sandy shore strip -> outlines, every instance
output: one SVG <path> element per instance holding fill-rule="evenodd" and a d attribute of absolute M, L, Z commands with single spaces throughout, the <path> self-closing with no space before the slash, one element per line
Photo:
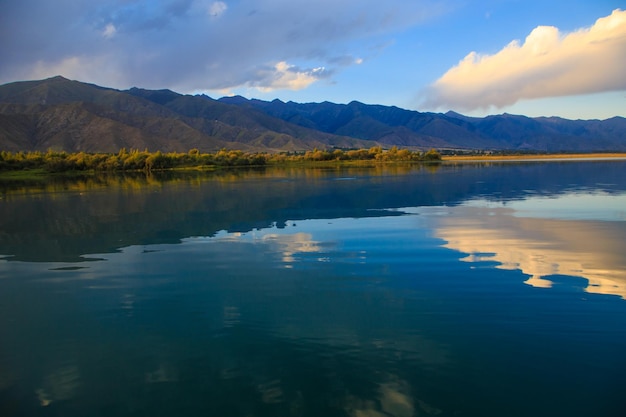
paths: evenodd
<path fill-rule="evenodd" d="M 442 155 L 442 160 L 451 162 L 460 161 L 521 161 L 544 160 L 577 159 L 582 159 L 586 160 L 593 159 L 626 159 L 626 153 L 581 153 L 579 154 L 530 154 L 508 155 Z"/>

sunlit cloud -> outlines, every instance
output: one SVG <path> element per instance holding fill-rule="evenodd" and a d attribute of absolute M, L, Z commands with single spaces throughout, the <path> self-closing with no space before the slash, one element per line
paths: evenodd
<path fill-rule="evenodd" d="M 301 70 L 294 66 L 290 65 L 283 61 L 276 64 L 272 70 L 268 71 L 262 71 L 265 75 L 250 85 L 263 92 L 270 92 L 274 90 L 284 89 L 291 90 L 300 90 L 307 87 L 324 76 L 325 69 L 321 67 L 308 70 Z"/>
<path fill-rule="evenodd" d="M 472 52 L 442 76 L 427 90 L 425 103 L 427 107 L 466 110 L 485 109 L 493 106 L 499 108 L 513 104 L 522 99 L 533 99 L 626 90 L 626 12 L 616 8 L 609 16 L 598 19 L 592 26 L 568 33 L 562 33 L 554 26 L 538 26 L 528 35 L 523 43 L 514 40 L 497 53 L 490 55 Z"/>

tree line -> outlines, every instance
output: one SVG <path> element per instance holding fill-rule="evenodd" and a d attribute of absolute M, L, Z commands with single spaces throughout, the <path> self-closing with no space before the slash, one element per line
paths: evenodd
<path fill-rule="evenodd" d="M 196 149 L 192 149 L 186 153 L 158 151 L 154 152 L 122 149 L 117 153 L 95 153 L 81 152 L 71 153 L 50 150 L 46 152 L 32 151 L 9 152 L 5 151 L 0 152 L 0 171 L 8 171 L 34 169 L 43 169 L 50 172 L 85 171 L 148 171 L 180 168 L 207 167 L 261 166 L 288 163 L 334 161 L 379 161 L 416 162 L 441 161 L 441 156 L 435 149 L 424 152 L 399 149 L 395 146 L 389 149 L 376 146 L 369 149 L 347 150 L 338 149 L 330 150 L 315 150 L 302 152 L 262 153 L 250 153 L 237 150 L 229 150 L 223 149 L 214 153 L 203 153 Z"/>

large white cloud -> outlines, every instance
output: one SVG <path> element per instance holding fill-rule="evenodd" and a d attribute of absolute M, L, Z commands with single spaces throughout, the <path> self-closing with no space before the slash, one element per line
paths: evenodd
<path fill-rule="evenodd" d="M 273 89 L 300 89 L 349 65 L 355 65 L 355 56 L 366 58 L 370 47 L 390 38 L 395 33 L 419 23 L 442 11 L 441 0 L 390 0 L 383 2 L 376 0 L 321 0 L 314 2 L 299 0 L 125 0 L 58 0 L 54 2 L 43 0 L 23 0 L 5 3 L 0 18 L 0 83 L 58 75 L 119 88 L 135 85 L 150 88 L 172 88 L 182 92 L 233 89 L 239 87 L 252 87 L 267 91 Z"/>
<path fill-rule="evenodd" d="M 523 44 L 513 41 L 494 55 L 482 55 L 473 51 L 435 82 L 427 91 L 425 105 L 431 108 L 450 108 L 464 111 L 508 106 L 520 100 L 626 90 L 626 12 L 616 8 L 609 16 L 598 19 L 592 26 L 569 33 L 562 33 L 554 26 L 538 26 L 526 38 Z"/>

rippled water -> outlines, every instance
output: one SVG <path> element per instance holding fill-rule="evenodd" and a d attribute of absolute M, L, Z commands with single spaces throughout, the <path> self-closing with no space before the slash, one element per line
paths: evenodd
<path fill-rule="evenodd" d="M 40 185 L 6 184 L 0 202 L 0 413 L 4 416 L 436 416 L 624 416 L 626 404 L 626 161 L 570 161 L 354 169 L 237 171 L 216 175 L 197 174 L 170 178 L 115 177 Z"/>

